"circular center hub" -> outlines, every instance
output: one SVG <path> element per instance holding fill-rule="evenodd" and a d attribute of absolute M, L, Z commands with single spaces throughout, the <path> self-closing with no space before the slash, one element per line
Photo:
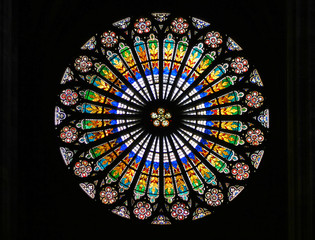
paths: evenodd
<path fill-rule="evenodd" d="M 156 127 L 162 126 L 163 127 L 168 127 L 170 123 L 169 120 L 170 120 L 172 116 L 170 112 L 166 112 L 164 108 L 158 108 L 157 111 L 151 112 L 151 117 L 153 121 L 153 125 Z"/>
<path fill-rule="evenodd" d="M 165 136 L 170 134 L 175 131 L 178 127 L 180 123 L 181 116 L 181 112 L 177 104 L 173 102 L 164 100 L 157 100 L 155 101 L 149 102 L 146 104 L 141 112 L 141 123 L 144 128 L 148 131 L 148 133 L 161 136 Z"/>

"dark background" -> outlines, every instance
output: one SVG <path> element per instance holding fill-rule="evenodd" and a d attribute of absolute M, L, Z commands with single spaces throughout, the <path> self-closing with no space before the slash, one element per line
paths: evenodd
<path fill-rule="evenodd" d="M 311 124 L 314 119 L 314 104 L 310 101 L 314 89 L 314 45 L 311 41 L 314 36 L 314 2 L 305 0 L 255 1 L 140 1 L 63 1 L 59 0 L 39 1 L 16 1 L 5 0 L 1 3 L 1 90 L 2 98 L 1 102 L 2 148 L 1 164 L 2 226 L 3 239 L 65 239 L 110 238 L 171 239 L 187 237 L 213 239 L 312 239 L 313 195 L 312 188 L 313 177 L 312 148 L 314 129 Z M 171 12 L 177 15 L 185 13 L 208 21 L 222 29 L 244 48 L 258 69 L 264 83 L 271 114 L 271 134 L 268 141 L 268 147 L 258 172 L 246 190 L 225 208 L 209 217 L 187 224 L 181 224 L 164 227 L 133 223 L 97 207 L 81 190 L 67 172 L 55 142 L 54 129 L 54 108 L 58 85 L 69 60 L 94 33 L 106 28 L 111 23 L 128 16 L 147 15 L 152 12 Z"/>

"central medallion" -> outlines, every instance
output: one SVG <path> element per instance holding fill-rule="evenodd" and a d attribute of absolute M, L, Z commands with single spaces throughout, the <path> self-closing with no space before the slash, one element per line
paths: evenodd
<path fill-rule="evenodd" d="M 147 132 L 156 136 L 168 136 L 174 132 L 176 132 L 181 124 L 182 114 L 181 108 L 175 102 L 171 101 L 158 99 L 158 100 L 148 102 L 141 110 L 139 116 L 141 123 L 143 127 Z"/>
<path fill-rule="evenodd" d="M 164 108 L 158 108 L 156 112 L 152 112 L 151 115 L 151 117 L 153 121 L 153 125 L 156 127 L 162 126 L 163 127 L 168 127 L 170 123 L 169 120 L 171 119 L 172 115 L 168 112 L 166 112 Z"/>

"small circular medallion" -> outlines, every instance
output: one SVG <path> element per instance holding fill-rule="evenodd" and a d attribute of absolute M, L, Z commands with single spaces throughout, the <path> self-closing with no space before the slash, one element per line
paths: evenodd
<path fill-rule="evenodd" d="M 157 111 L 151 112 L 151 117 L 153 121 L 153 125 L 156 127 L 162 126 L 163 127 L 168 127 L 170 123 L 169 120 L 170 120 L 172 116 L 171 113 L 167 112 L 166 112 L 164 108 L 158 108 Z"/>

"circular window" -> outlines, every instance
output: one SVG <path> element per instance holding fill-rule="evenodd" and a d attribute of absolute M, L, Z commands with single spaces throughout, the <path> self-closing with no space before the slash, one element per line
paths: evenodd
<path fill-rule="evenodd" d="M 243 52 L 241 46 L 230 37 L 208 22 L 192 17 L 182 17 L 164 13 L 154 13 L 150 16 L 126 18 L 114 23 L 112 27 L 94 35 L 83 45 L 80 51 L 67 66 L 61 81 L 57 104 L 55 108 L 55 123 L 60 152 L 69 171 L 77 180 L 79 185 L 89 197 L 112 212 L 122 217 L 154 224 L 169 224 L 181 221 L 195 220 L 204 217 L 233 200 L 243 190 L 258 168 L 264 153 L 265 142 L 269 126 L 269 111 L 266 107 L 262 81 L 256 67 Z"/>

